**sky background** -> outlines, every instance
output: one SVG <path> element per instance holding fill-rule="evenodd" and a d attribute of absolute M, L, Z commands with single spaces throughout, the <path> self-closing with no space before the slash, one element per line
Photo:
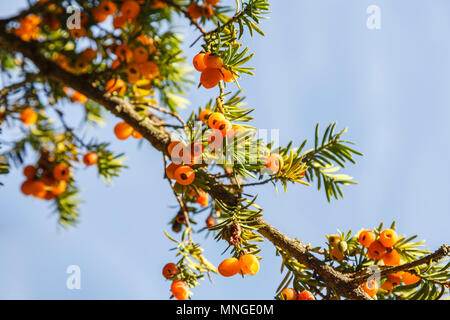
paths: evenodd
<path fill-rule="evenodd" d="M 446 0 L 385 0 L 320 0 L 272 1 L 270 18 L 261 24 L 267 37 L 246 38 L 245 42 L 256 55 L 248 64 L 256 68 L 256 77 L 246 77 L 240 82 L 250 107 L 255 108 L 253 125 L 259 128 L 279 129 L 282 146 L 292 139 L 298 145 L 305 137 L 312 141 L 315 123 L 320 122 L 323 128 L 332 121 L 338 121 L 338 128 L 349 127 L 345 138 L 357 142 L 357 149 L 365 154 L 357 164 L 346 169 L 360 184 L 344 187 L 345 199 L 328 203 L 322 191 L 301 185 L 291 185 L 286 193 L 275 194 L 273 187 L 265 186 L 250 190 L 258 195 L 258 204 L 264 208 L 265 219 L 290 236 L 317 246 L 325 245 L 325 234 L 335 233 L 337 228 L 344 230 L 376 227 L 383 220 L 387 225 L 396 220 L 398 233 L 408 235 L 419 234 L 432 251 L 449 240 L 450 172 L 447 168 L 450 155 L 450 89 L 450 2 Z M 129 169 L 110 186 L 105 186 L 93 168 L 79 170 L 76 175 L 85 202 L 82 206 L 80 224 L 69 232 L 59 227 L 47 203 L 23 196 L 18 189 L 24 177 L 16 170 L 2 180 L 7 185 L 0 190 L 0 299 L 168 299 L 170 283 L 160 275 L 165 263 L 174 261 L 171 242 L 163 235 L 163 228 L 172 233 L 167 223 L 174 213 L 176 202 L 162 176 L 163 163 L 160 154 L 147 145 L 138 148 L 136 141 L 116 141 L 111 130 L 117 121 L 111 114 L 108 126 L 93 133 L 100 138 L 111 140 L 114 151 L 127 153 Z M 280 259 L 274 255 L 274 247 L 268 241 L 262 245 L 261 269 L 257 276 L 225 278 L 214 275 L 214 284 L 204 281 L 194 291 L 193 299 L 272 299 L 280 280 Z M 217 266 L 226 256 L 219 255 L 227 245 L 198 234 L 195 238 L 205 249 L 205 255 Z M 192 103 L 185 115 L 207 102 L 216 92 L 193 88 L 188 97 Z M 70 264 L 81 267 L 81 290 L 68 290 L 66 269 Z M 368 30 L 366 8 L 374 4 L 381 8 L 381 30 Z M 0 1 L 0 17 L 6 17 L 25 7 L 25 1 Z M 193 28 L 182 27 L 189 45 L 198 35 Z M 198 45 L 187 51 L 189 60 L 200 50 Z M 34 163 L 37 158 L 31 154 L 26 163 Z M 80 106 L 66 106 L 70 113 Z"/>

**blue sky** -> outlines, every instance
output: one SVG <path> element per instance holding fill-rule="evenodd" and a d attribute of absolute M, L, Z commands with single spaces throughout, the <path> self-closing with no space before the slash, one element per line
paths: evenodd
<path fill-rule="evenodd" d="M 255 108 L 253 125 L 260 128 L 279 129 L 282 145 L 293 139 L 298 144 L 305 138 L 312 139 L 316 122 L 324 126 L 337 120 L 340 127 L 349 127 L 347 138 L 354 141 L 365 156 L 347 170 L 360 184 L 345 188 L 345 199 L 327 203 L 323 193 L 301 185 L 291 185 L 286 193 L 276 194 L 271 186 L 251 189 L 258 195 L 258 204 L 265 209 L 265 219 L 289 235 L 314 245 L 325 245 L 325 233 L 350 229 L 357 230 L 396 220 L 399 234 L 419 234 L 431 250 L 449 241 L 447 227 L 450 223 L 450 174 L 446 167 L 450 153 L 449 103 L 450 99 L 450 3 L 445 0 L 400 0 L 292 1 L 272 1 L 272 14 L 262 25 L 267 37 L 246 38 L 246 43 L 256 55 L 250 64 L 256 68 L 256 77 L 245 77 L 240 83 L 246 95 L 249 106 Z M 134 141 L 118 142 L 113 138 L 112 126 L 118 121 L 111 115 L 109 126 L 95 133 L 98 137 L 111 140 L 114 150 L 127 152 L 129 169 L 109 187 L 98 180 L 94 169 L 80 169 L 77 175 L 83 198 L 81 223 L 69 232 L 59 228 L 46 203 L 22 196 L 19 191 L 21 173 L 13 170 L 0 191 L 0 298 L 43 299 L 167 299 L 170 284 L 161 277 L 162 265 L 173 260 L 170 243 L 163 234 L 162 229 L 171 230 L 167 223 L 175 211 L 168 207 L 176 204 L 166 182 L 162 180 L 162 157 L 147 145 L 139 149 Z M 281 278 L 279 271 L 280 261 L 270 243 L 263 244 L 261 269 L 257 276 L 242 279 L 214 277 L 214 285 L 206 281 L 193 290 L 195 299 L 271 299 Z M 224 257 L 220 255 L 226 245 L 196 234 L 208 258 L 217 265 Z M 73 264 L 81 266 L 81 290 L 66 290 L 66 267 Z M 381 30 L 366 29 L 366 7 L 374 4 L 381 8 Z M 215 93 L 211 91 L 192 88 L 189 97 L 192 109 L 204 105 Z M 6 16 L 24 7 L 25 1 L 0 2 L 0 16 Z M 198 36 L 192 28 L 184 28 L 188 44 Z M 188 50 L 189 60 L 197 53 L 199 46 Z M 28 162 L 36 161 L 31 155 Z"/>

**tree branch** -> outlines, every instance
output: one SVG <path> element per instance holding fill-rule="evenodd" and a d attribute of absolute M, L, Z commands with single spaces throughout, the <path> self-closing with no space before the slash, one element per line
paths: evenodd
<path fill-rule="evenodd" d="M 382 270 L 379 274 L 380 277 L 385 277 L 388 275 L 401 271 L 406 271 L 418 266 L 427 264 L 433 261 L 438 261 L 445 257 L 450 255 L 450 246 L 445 244 L 433 253 L 425 256 L 417 260 L 401 265 L 394 267 L 389 267 Z M 364 274 L 366 275 L 359 276 L 353 279 L 353 282 L 357 285 L 363 283 L 369 279 L 373 274 Z"/>
<path fill-rule="evenodd" d="M 135 111 L 134 106 L 124 99 L 103 92 L 100 88 L 92 86 L 89 75 L 75 75 L 64 70 L 41 53 L 38 42 L 26 42 L 12 34 L 8 33 L 4 28 L 0 28 L 0 47 L 10 52 L 14 51 L 19 52 L 32 61 L 40 71 L 41 76 L 57 82 L 64 86 L 69 86 L 95 101 L 128 123 L 139 132 L 158 150 L 167 155 L 167 146 L 170 142 L 170 136 L 165 132 L 156 128 L 148 118 L 143 118 Z M 335 270 L 311 254 L 306 247 L 283 234 L 261 218 L 256 218 L 256 224 L 260 227 L 259 232 L 276 246 L 294 256 L 299 261 L 315 271 L 332 287 L 342 296 L 351 299 L 360 299 L 369 300 L 370 298 L 363 290 L 352 281 L 353 279 Z M 208 185 L 210 194 L 213 198 L 218 199 L 230 206 L 237 206 L 238 198 L 214 178 L 210 177 Z"/>

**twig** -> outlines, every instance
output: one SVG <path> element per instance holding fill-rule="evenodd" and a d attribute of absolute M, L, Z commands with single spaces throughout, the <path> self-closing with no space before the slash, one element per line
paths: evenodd
<path fill-rule="evenodd" d="M 425 256 L 417 260 L 401 265 L 394 267 L 390 267 L 386 269 L 380 271 L 379 276 L 382 277 L 401 271 L 406 271 L 418 266 L 430 263 L 430 261 L 437 261 L 445 257 L 450 255 L 450 246 L 445 244 L 433 253 Z M 361 284 L 368 280 L 373 274 L 365 274 L 365 275 L 354 277 L 353 282 L 356 284 Z"/>
<path fill-rule="evenodd" d="M 161 0 L 165 3 L 170 6 L 174 8 L 183 14 L 184 14 L 184 16 L 190 20 L 191 24 L 195 26 L 202 34 L 204 36 L 208 35 L 207 34 L 207 31 L 194 19 L 190 16 L 188 12 L 180 5 L 171 0 Z"/>

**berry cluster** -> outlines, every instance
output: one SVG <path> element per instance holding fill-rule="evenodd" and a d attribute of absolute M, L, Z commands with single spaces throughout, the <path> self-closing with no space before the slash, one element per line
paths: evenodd
<path fill-rule="evenodd" d="M 62 195 L 67 190 L 67 183 L 70 179 L 71 175 L 70 169 L 68 165 L 64 163 L 57 163 L 54 158 L 54 155 L 45 150 L 41 151 L 41 157 L 36 165 L 28 165 L 24 167 L 23 172 L 26 179 L 21 186 L 21 190 L 24 195 L 31 195 L 37 198 L 48 200 L 51 200 L 58 196 Z M 90 151 L 83 156 L 83 163 L 87 166 L 91 166 L 97 163 L 98 159 L 98 155 L 94 152 Z"/>
<path fill-rule="evenodd" d="M 280 297 L 284 300 L 315 300 L 315 298 L 313 294 L 309 291 L 308 290 L 304 290 L 299 293 L 293 288 L 286 288 L 280 293 Z"/>
<path fill-rule="evenodd" d="M 114 128 L 114 133 L 119 140 L 125 140 L 131 136 L 136 139 L 142 139 L 143 137 L 138 131 L 134 130 L 132 126 L 130 126 L 127 122 L 123 121 L 117 123 Z"/>
<path fill-rule="evenodd" d="M 385 229 L 379 233 L 378 238 L 376 233 L 371 230 L 364 230 L 360 232 L 358 239 L 359 243 L 368 249 L 367 256 L 370 260 L 378 261 L 382 260 L 385 266 L 397 266 L 401 264 L 401 257 L 399 253 L 394 247 L 399 238 L 396 232 L 392 229 Z M 421 278 L 412 273 L 401 271 L 396 273 L 388 275 L 386 280 L 381 287 L 383 289 L 390 292 L 396 286 L 400 285 L 402 282 L 406 285 L 417 283 Z M 372 297 L 376 295 L 379 289 L 379 285 L 376 280 L 372 279 L 363 284 L 362 288 L 366 293 Z"/>
<path fill-rule="evenodd" d="M 226 82 L 231 82 L 235 81 L 235 75 L 229 70 L 223 67 L 223 60 L 218 54 L 210 52 L 206 52 L 204 53 L 200 53 L 195 56 L 193 60 L 194 67 L 197 71 L 201 72 L 200 81 L 201 85 L 207 89 L 214 88 L 222 80 Z"/>
<path fill-rule="evenodd" d="M 218 266 L 218 270 L 221 275 L 225 277 L 230 277 L 235 275 L 239 273 L 242 275 L 248 274 L 249 275 L 256 275 L 260 268 L 258 259 L 255 255 L 249 254 L 241 255 L 239 259 L 235 258 L 228 258 L 222 261 Z"/>
<path fill-rule="evenodd" d="M 185 300 L 190 297 L 191 293 L 188 285 L 186 281 L 176 278 L 180 275 L 180 271 L 176 264 L 172 263 L 167 263 L 163 268 L 162 274 L 166 279 L 173 280 L 171 287 L 171 291 L 173 296 L 178 300 Z"/>
<path fill-rule="evenodd" d="M 24 195 L 31 195 L 37 198 L 48 200 L 51 200 L 65 192 L 67 187 L 67 182 L 70 178 L 70 169 L 66 164 L 53 162 L 49 153 L 43 152 L 36 166 L 29 165 L 24 167 L 23 173 L 27 180 L 21 185 L 21 190 Z"/>
<path fill-rule="evenodd" d="M 202 17 L 209 18 L 213 17 L 214 15 L 213 6 L 215 6 L 221 1 L 219 0 L 204 0 L 205 3 L 201 6 L 199 4 L 195 3 L 190 4 L 187 8 L 187 13 L 191 18 L 195 20 Z"/>

